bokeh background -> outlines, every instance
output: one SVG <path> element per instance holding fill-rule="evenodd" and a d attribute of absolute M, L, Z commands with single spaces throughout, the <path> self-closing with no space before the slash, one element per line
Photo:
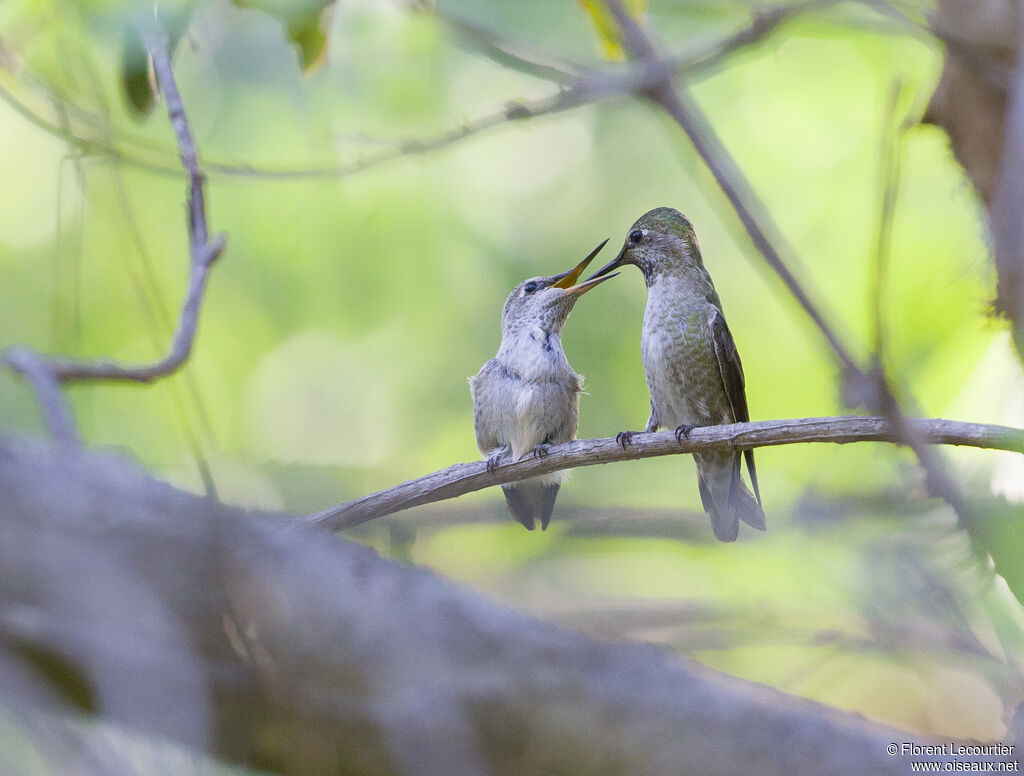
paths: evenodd
<path fill-rule="evenodd" d="M 132 456 L 158 477 L 236 505 L 298 514 L 317 510 L 476 457 L 467 380 L 498 348 L 500 309 L 511 287 L 526 277 L 563 271 L 608 236 L 610 258 L 635 218 L 653 206 L 676 206 L 693 221 L 743 359 L 753 420 L 845 414 L 836 366 L 820 335 L 752 248 L 725 200 L 679 129 L 655 109 L 627 94 L 531 121 L 506 122 L 435 150 L 353 168 L 404 141 L 431 138 L 518 100 L 552 95 L 553 84 L 495 63 L 453 17 L 530 50 L 599 68 L 610 54 L 586 7 L 570 0 L 439 0 L 437 11 L 410 3 L 344 0 L 321 19 L 318 4 L 205 1 L 179 6 L 186 23 L 174 56 L 175 71 L 207 174 L 210 227 L 228 233 L 228 248 L 212 274 L 193 360 L 181 374 L 155 385 L 76 385 L 68 391 L 86 443 Z M 913 455 L 889 444 L 770 447 L 756 452 L 769 531 L 718 545 L 700 508 L 692 461 L 686 455 L 574 470 L 546 533 L 528 533 L 509 519 L 497 488 L 377 521 L 351 533 L 393 558 L 423 565 L 549 620 L 607 638 L 651 641 L 720 669 L 914 730 L 985 740 L 1001 737 L 1023 692 L 1024 618 L 1014 594 L 942 502 L 927 497 Z M 882 148 L 893 142 L 901 174 L 884 302 L 891 375 L 918 415 L 1022 426 L 1024 380 L 1005 325 L 990 313 L 995 284 L 982 207 L 940 128 L 918 123 L 940 76 L 941 47 L 861 5 L 849 3 L 812 11 L 691 83 L 694 94 L 792 244 L 801 278 L 866 357 L 875 302 L 871 279 L 880 209 Z M 44 351 L 145 363 L 165 351 L 183 291 L 187 268 L 183 178 L 162 106 L 142 115 L 125 99 L 125 25 L 140 9 L 136 3 L 5 0 L 0 15 L 0 346 L 23 342 Z M 629 271 L 583 298 L 568 323 L 563 341 L 571 364 L 587 378 L 578 436 L 599 438 L 642 426 L 649 412 L 638 344 L 646 291 L 638 273 Z M 740 1 L 651 0 L 644 21 L 671 52 L 686 52 L 748 23 L 752 7 Z M 952 473 L 969 496 L 1024 501 L 1024 465 L 1015 453 L 943 450 Z M 4 433 L 43 432 L 33 393 L 9 371 L 0 371 L 0 424 Z M 309 16 L 326 25 L 323 48 L 294 33 Z"/>

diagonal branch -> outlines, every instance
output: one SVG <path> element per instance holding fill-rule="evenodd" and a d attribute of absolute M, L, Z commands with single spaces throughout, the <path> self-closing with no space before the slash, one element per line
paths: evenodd
<path fill-rule="evenodd" d="M 874 411 L 885 412 L 900 440 L 914 451 L 925 474 L 929 492 L 946 500 L 963 523 L 970 522 L 971 516 L 965 500 L 951 477 L 921 441 L 915 438 L 881 368 L 862 368 L 854 358 L 850 348 L 806 292 L 783 258 L 783 252 L 792 257 L 792 253 L 766 208 L 696 102 L 685 88 L 676 89 L 668 79 L 646 91 L 645 96 L 671 116 L 688 137 L 716 180 L 760 254 L 782 281 L 824 336 L 843 368 L 842 388 L 850 406 L 866 405 Z M 604 0 L 618 25 L 627 49 L 640 62 L 657 61 L 658 54 L 652 41 L 639 25 L 625 10 L 619 0 Z"/>
<path fill-rule="evenodd" d="M 486 462 L 461 463 L 383 491 L 344 503 L 303 519 L 303 524 L 331 530 L 342 530 L 394 512 L 429 503 L 453 498 L 489 487 L 515 482 L 531 477 L 578 467 L 709 450 L 740 450 L 766 446 L 816 442 L 846 443 L 867 441 L 884 442 L 903 442 L 905 430 L 895 429 L 885 418 L 846 416 L 757 422 L 696 428 L 688 438 L 677 441 L 673 432 L 633 434 L 631 446 L 623 448 L 612 438 L 578 440 L 551 447 L 544 458 L 529 457 L 502 466 L 492 473 L 487 470 Z M 1024 453 L 1024 430 L 1006 427 L 935 419 L 904 419 L 913 437 L 924 443 L 960 445 Z"/>
<path fill-rule="evenodd" d="M 198 320 L 210 269 L 224 249 L 225 239 L 223 233 L 209 239 L 203 184 L 204 178 L 200 170 L 194 141 L 170 62 L 167 39 L 160 31 L 151 28 L 142 31 L 143 42 L 152 59 L 158 83 L 164 96 L 182 164 L 189 176 L 188 223 L 190 266 L 186 294 L 172 342 L 166 355 L 153 364 L 125 366 L 108 359 L 84 360 L 37 354 L 24 347 L 10 348 L 0 353 L 0 359 L 15 371 L 30 378 L 54 438 L 70 441 L 76 437 L 70 413 L 59 390 L 59 384 L 82 380 L 109 380 L 147 383 L 174 373 L 188 360 L 192 351 L 198 325 Z"/>
<path fill-rule="evenodd" d="M 507 68 L 538 78 L 558 83 L 571 82 L 587 71 L 585 68 L 550 55 L 525 51 L 519 46 L 508 41 L 489 29 L 448 9 L 434 7 L 431 12 L 434 17 L 440 19 L 457 37 L 464 45 L 481 53 L 489 59 Z"/>
<path fill-rule="evenodd" d="M 856 375 L 860 371 L 848 347 L 796 278 L 781 253 L 792 254 L 773 219 L 702 111 L 685 89 L 676 90 L 667 79 L 647 91 L 646 96 L 672 117 L 689 138 L 733 208 L 755 246 L 822 333 L 848 373 Z M 618 0 L 605 0 L 620 28 L 627 48 L 634 58 L 642 62 L 657 61 L 658 54 L 647 35 L 624 9 Z"/>

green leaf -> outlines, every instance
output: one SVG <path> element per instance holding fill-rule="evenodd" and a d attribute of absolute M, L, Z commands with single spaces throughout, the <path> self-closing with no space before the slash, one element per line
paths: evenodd
<path fill-rule="evenodd" d="M 980 509 L 980 519 L 968 526 L 968 531 L 976 542 L 991 556 L 997 573 L 1002 576 L 1019 602 L 1024 603 L 1024 509 L 1001 499 L 995 499 Z"/>
<path fill-rule="evenodd" d="M 290 0 L 286 2 L 279 0 L 231 0 L 235 5 L 259 10 L 279 20 L 284 27 L 288 39 L 298 47 L 302 68 L 307 71 L 314 69 L 323 61 L 327 40 L 325 17 L 334 0 Z"/>

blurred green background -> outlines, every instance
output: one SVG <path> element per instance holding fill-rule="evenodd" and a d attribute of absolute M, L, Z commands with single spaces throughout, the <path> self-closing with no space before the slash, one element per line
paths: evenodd
<path fill-rule="evenodd" d="M 467 379 L 495 352 L 504 297 L 522 278 L 565 270 L 607 236 L 609 258 L 636 217 L 654 206 L 676 206 L 693 221 L 743 359 L 753 420 L 844 414 L 834 363 L 818 333 L 750 246 L 725 200 L 677 127 L 652 107 L 624 96 L 533 121 L 507 123 L 436 150 L 341 175 L 331 172 L 409 140 L 427 138 L 499 110 L 508 100 L 552 95 L 553 84 L 498 65 L 453 31 L 448 13 L 532 50 L 599 67 L 605 53 L 591 17 L 576 0 L 438 0 L 441 16 L 416 4 L 348 0 L 323 17 L 327 45 L 308 69 L 293 38 L 323 4 L 212 1 L 178 6 L 187 27 L 173 57 L 176 75 L 207 172 L 210 228 L 228 233 L 228 248 L 211 277 L 194 358 L 182 374 L 154 386 L 74 385 L 68 393 L 88 445 L 119 450 L 177 486 L 202 493 L 204 464 L 224 502 L 295 513 L 317 510 L 476 457 Z M 528 533 L 508 518 L 497 488 L 378 521 L 352 534 L 400 560 L 420 563 L 550 620 L 604 637 L 657 642 L 718 668 L 908 728 L 961 737 L 999 738 L 1020 697 L 1024 619 L 1018 602 L 939 501 L 927 499 L 912 455 L 887 444 L 770 447 L 757 453 L 769 532 L 744 532 L 735 547 L 715 543 L 700 507 L 692 461 L 684 455 L 573 471 L 547 533 Z M 163 106 L 142 117 L 126 103 L 123 88 L 125 26 L 145 3 L 6 0 L 0 7 L 0 346 L 23 342 L 44 351 L 150 362 L 166 349 L 186 278 L 185 186 Z M 922 113 L 942 67 L 942 50 L 853 4 L 805 15 L 691 87 L 801 259 L 800 277 L 867 356 L 873 306 L 870 281 L 880 200 L 879 156 L 891 126 Z M 927 416 L 1024 426 L 1023 380 L 1004 325 L 988 316 L 994 281 L 981 206 L 939 128 L 917 125 L 899 135 L 901 178 L 885 307 L 894 377 Z M 580 302 L 563 337 L 572 366 L 587 377 L 578 436 L 594 437 L 642 427 L 649 410 L 638 345 L 645 293 L 639 273 L 627 272 Z M 687 51 L 748 23 L 750 8 L 741 2 L 651 0 L 645 21 L 671 52 Z M 955 448 L 944 452 L 957 481 L 971 496 L 1024 500 L 1024 465 L 1015 454 Z M 42 433 L 37 407 L 26 383 L 0 370 L 0 422 L 5 432 Z M 904 85 L 894 117 L 886 106 L 894 80 Z"/>

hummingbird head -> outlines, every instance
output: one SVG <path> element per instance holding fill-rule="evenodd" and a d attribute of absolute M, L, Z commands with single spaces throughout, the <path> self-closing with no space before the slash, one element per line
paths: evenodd
<path fill-rule="evenodd" d="M 548 333 L 559 331 L 566 320 L 578 298 L 592 288 L 615 275 L 605 275 L 577 284 L 576 282 L 585 269 L 607 242 L 606 239 L 572 269 L 557 275 L 531 278 L 520 283 L 512 291 L 505 303 L 502 316 L 502 328 L 504 333 L 512 333 L 525 326 L 538 327 Z"/>
<path fill-rule="evenodd" d="M 602 277 L 615 268 L 630 264 L 636 265 L 643 273 L 646 283 L 649 287 L 662 273 L 702 266 L 702 261 L 693 226 L 683 214 L 672 208 L 662 207 L 647 212 L 633 224 L 617 257 L 594 274 L 591 279 Z"/>

